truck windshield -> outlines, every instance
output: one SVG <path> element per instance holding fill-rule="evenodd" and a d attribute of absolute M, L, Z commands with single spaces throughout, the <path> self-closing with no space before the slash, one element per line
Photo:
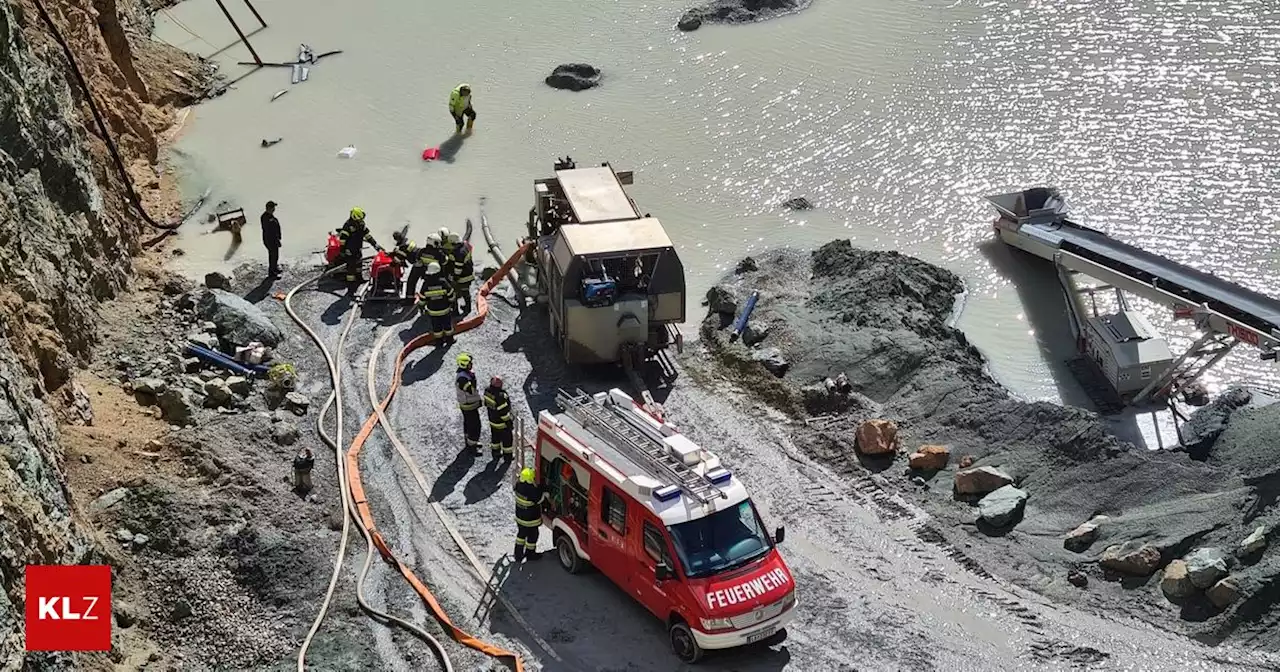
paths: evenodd
<path fill-rule="evenodd" d="M 750 500 L 745 500 L 736 506 L 722 510 L 706 517 L 674 525 L 669 528 L 676 551 L 688 577 L 695 578 L 711 575 L 748 563 L 766 554 L 773 545 L 763 530 L 763 526 Z"/>

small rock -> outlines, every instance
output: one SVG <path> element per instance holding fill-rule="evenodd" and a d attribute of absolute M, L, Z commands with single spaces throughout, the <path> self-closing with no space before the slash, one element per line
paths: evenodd
<path fill-rule="evenodd" d="M 136 617 L 134 616 L 131 608 L 118 602 L 113 605 L 113 613 L 116 625 L 123 629 L 128 628 L 136 623 Z"/>
<path fill-rule="evenodd" d="M 93 462 L 93 460 L 91 456 L 87 454 L 81 454 L 79 457 L 80 461 L 85 464 L 89 464 Z"/>
<path fill-rule="evenodd" d="M 1176 599 L 1188 597 L 1196 592 L 1196 588 L 1190 580 L 1187 569 L 1187 565 L 1182 559 L 1172 561 L 1165 569 L 1160 584 L 1162 592 L 1170 599 Z"/>
<path fill-rule="evenodd" d="M 104 494 L 93 501 L 90 505 L 91 510 L 96 511 L 103 511 L 119 503 L 127 496 L 129 492 L 127 488 L 116 488 Z"/>
<path fill-rule="evenodd" d="M 742 343 L 748 347 L 752 347 L 764 341 L 771 331 L 771 327 L 767 324 L 748 323 L 744 328 L 741 335 Z"/>
<path fill-rule="evenodd" d="M 189 357 L 182 360 L 182 366 L 184 373 L 196 373 L 200 371 L 202 367 L 202 363 L 200 359 L 196 357 Z"/>
<path fill-rule="evenodd" d="M 865 455 L 895 455 L 899 447 L 896 424 L 892 421 L 880 419 L 872 419 L 861 422 L 855 433 L 855 445 L 858 451 Z"/>
<path fill-rule="evenodd" d="M 226 290 L 230 290 L 232 286 L 232 277 L 228 274 L 224 274 L 220 272 L 210 272 L 205 275 L 204 282 L 205 286 L 211 289 Z"/>
<path fill-rule="evenodd" d="M 1088 549 L 1097 539 L 1100 525 L 1107 520 L 1108 516 L 1095 516 L 1094 518 L 1080 525 L 1067 534 L 1063 543 L 1065 549 L 1073 552 L 1080 553 Z"/>
<path fill-rule="evenodd" d="M 211 370 L 201 370 L 197 376 L 202 383 L 201 388 L 203 390 L 203 384 L 220 378 L 221 376 L 219 372 Z"/>
<path fill-rule="evenodd" d="M 1078 588 L 1084 588 L 1088 586 L 1088 577 L 1080 571 L 1072 569 L 1068 572 L 1067 579 L 1070 584 Z"/>
<path fill-rule="evenodd" d="M 125 355 L 118 356 L 116 365 L 118 370 L 129 370 L 135 366 L 135 362 L 132 357 Z"/>
<path fill-rule="evenodd" d="M 972 466 L 977 459 L 972 455 L 965 455 L 959 460 L 958 467 L 961 469 L 966 469 Z"/>
<path fill-rule="evenodd" d="M 289 422 L 278 422 L 273 425 L 273 438 L 277 444 L 285 446 L 293 445 L 298 439 L 300 434 L 297 426 Z"/>
<path fill-rule="evenodd" d="M 1110 546 L 1104 552 L 1100 560 L 1100 566 L 1121 573 L 1136 576 L 1149 576 L 1155 572 L 1161 560 L 1161 555 L 1159 550 L 1151 544 L 1135 541 L 1130 541 L 1122 544 Z"/>
<path fill-rule="evenodd" d="M 284 410 L 277 409 L 270 414 L 271 421 L 274 423 L 278 423 L 288 421 L 289 417 Z"/>
<path fill-rule="evenodd" d="M 919 450 L 909 455 L 909 467 L 916 470 L 925 471 L 937 471 L 945 468 L 949 462 L 950 452 L 948 447 L 940 445 L 922 445 Z"/>
<path fill-rule="evenodd" d="M 142 547 L 146 545 L 149 541 L 148 535 L 143 534 L 138 534 L 133 536 L 133 543 L 135 547 Z"/>
<path fill-rule="evenodd" d="M 219 345 L 218 339 L 215 335 L 207 333 L 195 333 L 188 335 L 188 341 L 195 344 L 211 350 L 217 350 Z"/>
<path fill-rule="evenodd" d="M 221 379 L 215 379 L 206 382 L 204 388 L 205 399 L 204 406 L 214 408 L 224 406 L 230 403 L 233 398 L 233 394 L 226 381 Z"/>
<path fill-rule="evenodd" d="M 790 363 L 782 356 L 780 351 L 776 348 L 766 348 L 759 350 L 754 350 L 750 351 L 751 359 L 758 362 L 768 371 L 776 377 L 782 378 L 790 367 Z"/>
<path fill-rule="evenodd" d="M 1260 552 L 1266 548 L 1268 542 L 1267 537 L 1268 531 L 1265 526 L 1259 526 L 1241 542 L 1238 551 L 1238 555 L 1242 557 L 1248 557 Z"/>
<path fill-rule="evenodd" d="M 182 620 L 191 616 L 193 612 L 191 606 L 184 600 L 178 600 L 174 605 L 171 614 L 171 620 L 176 621 Z"/>
<path fill-rule="evenodd" d="M 1228 574 L 1228 567 L 1226 555 L 1218 548 L 1207 547 L 1197 549 L 1183 558 L 1187 567 L 1187 571 L 1190 581 L 1196 588 L 1205 589 L 1213 585 Z"/>
<path fill-rule="evenodd" d="M 702 20 L 697 14 L 687 13 L 682 15 L 678 22 L 677 27 L 680 31 L 687 32 L 697 30 L 702 24 Z"/>
<path fill-rule="evenodd" d="M 309 401 L 306 396 L 298 392 L 291 392 L 285 395 L 284 401 L 287 409 L 298 415 L 306 415 L 309 405 Z"/>
<path fill-rule="evenodd" d="M 757 271 L 759 268 L 758 262 L 753 257 L 747 256 L 740 261 L 735 268 L 735 273 L 740 275 L 745 273 Z"/>
<path fill-rule="evenodd" d="M 599 68 L 583 63 L 572 63 L 557 66 L 550 75 L 545 78 L 545 84 L 554 88 L 573 91 L 581 91 L 599 86 L 602 74 Z"/>
<path fill-rule="evenodd" d="M 206 320 L 201 322 L 199 327 L 201 332 L 212 333 L 216 333 L 217 329 L 217 324 L 210 320 Z"/>
<path fill-rule="evenodd" d="M 1009 526 L 1024 510 L 1026 501 L 1029 497 L 1028 493 L 1011 485 L 1005 485 L 982 498 L 978 505 L 980 519 L 994 527 L 1001 528 Z"/>
<path fill-rule="evenodd" d="M 955 476 L 955 491 L 960 494 L 971 495 L 984 495 L 1007 485 L 1012 484 L 1014 479 L 1006 473 L 996 468 L 988 466 L 967 469 L 957 472 Z"/>
<path fill-rule="evenodd" d="M 241 396 L 247 396 L 251 390 L 251 385 L 249 379 L 239 376 L 232 376 L 227 378 L 226 383 L 232 392 Z"/>
<path fill-rule="evenodd" d="M 122 528 L 115 531 L 115 536 L 118 541 L 123 544 L 128 544 L 133 542 L 134 536 L 132 532 L 126 529 Z"/>
<path fill-rule="evenodd" d="M 738 308 L 738 298 L 736 292 L 732 289 L 724 285 L 717 285 L 708 290 L 706 297 L 708 309 L 713 312 L 729 315 L 736 315 Z"/>
<path fill-rule="evenodd" d="M 910 477 L 910 482 L 914 485 L 918 487 L 928 487 L 927 481 L 922 477 L 918 475 Z"/>
<path fill-rule="evenodd" d="M 184 388 L 180 389 L 171 388 L 159 396 L 157 402 L 165 418 L 170 424 L 182 426 L 190 423 L 196 404 L 192 391 Z"/>
<path fill-rule="evenodd" d="M 797 197 L 788 200 L 783 203 L 784 207 L 791 210 L 808 210 L 813 208 L 813 204 L 806 198 L 802 197 Z"/>
<path fill-rule="evenodd" d="M 155 378 L 143 378 L 133 381 L 132 386 L 135 393 L 154 396 L 161 394 L 168 389 L 167 383 L 161 379 Z"/>
<path fill-rule="evenodd" d="M 192 283 L 185 277 L 175 274 L 171 274 L 165 280 L 161 287 L 162 293 L 167 296 L 177 296 L 189 291 L 192 287 Z"/>
<path fill-rule="evenodd" d="M 1235 579 L 1228 577 L 1220 580 L 1206 591 L 1206 596 L 1212 604 L 1219 609 L 1224 609 L 1234 603 L 1240 596 L 1240 589 Z"/>

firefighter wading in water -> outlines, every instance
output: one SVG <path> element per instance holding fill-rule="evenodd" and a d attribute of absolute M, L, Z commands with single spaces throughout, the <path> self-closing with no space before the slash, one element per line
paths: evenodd
<path fill-rule="evenodd" d="M 493 457 L 497 458 L 500 454 L 504 459 L 510 460 L 514 458 L 512 418 L 509 397 L 503 388 L 503 382 L 501 377 L 495 375 L 484 392 L 483 401 L 487 409 L 490 428 L 491 441 L 490 446 Z"/>
<path fill-rule="evenodd" d="M 472 370 L 473 362 L 472 356 L 466 352 L 457 356 L 456 388 L 459 408 L 462 414 L 465 440 L 465 449 L 475 455 L 480 455 L 481 451 L 480 443 L 481 425 L 479 410 L 483 400 L 478 390 L 477 377 Z"/>
<path fill-rule="evenodd" d="M 536 550 L 540 527 L 542 523 L 541 504 L 547 499 L 547 495 L 541 486 L 536 484 L 534 469 L 524 468 L 514 489 L 514 497 L 516 505 L 517 538 L 515 543 L 514 554 L 515 561 L 519 562 L 525 558 L 538 559 L 540 556 Z"/>

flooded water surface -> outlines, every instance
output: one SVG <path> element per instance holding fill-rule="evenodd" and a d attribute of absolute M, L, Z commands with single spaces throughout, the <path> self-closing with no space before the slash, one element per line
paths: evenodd
<path fill-rule="evenodd" d="M 344 50 L 313 65 L 307 81 L 291 86 L 288 68 L 264 68 L 239 81 L 233 91 L 196 109 L 175 152 L 193 195 L 205 190 L 246 208 L 253 222 L 266 199 L 279 201 L 286 258 L 313 256 L 353 205 L 366 209 L 374 234 L 384 239 L 407 222 L 415 239 L 442 226 L 460 228 L 484 197 L 490 221 L 509 250 L 522 232 L 535 178 L 548 177 L 557 155 L 637 171 L 631 196 L 666 225 L 687 264 L 694 317 L 699 296 L 740 256 L 779 243 L 809 247 L 841 236 L 875 249 L 896 249 L 945 266 L 964 276 L 970 290 L 959 325 L 991 359 L 994 373 L 1023 396 L 1057 398 L 1048 345 L 1064 338 L 1059 292 L 1044 264 L 990 244 L 993 213 L 981 196 L 1039 184 L 1058 185 L 1085 221 L 1118 237 L 1273 295 L 1280 294 L 1277 209 L 1271 196 L 1280 186 L 1280 90 L 1273 83 L 1280 56 L 1280 15 L 1267 0 L 1186 3 L 1170 0 L 975 2 L 968 0 L 819 0 L 801 14 L 751 26 L 709 27 L 685 35 L 673 29 L 685 1 L 652 0 L 431 3 L 390 0 L 374 3 L 315 3 L 298 0 L 259 0 L 255 4 L 270 27 L 249 37 L 265 61 L 292 61 L 303 41 L 317 52 Z M 213 3 L 184 3 L 160 17 L 159 38 L 205 55 L 237 39 Z M 186 268 L 197 271 L 265 257 L 254 226 L 228 259 L 228 239 L 201 224 L 182 233 Z M 551 90 L 541 80 L 559 63 L 589 61 L 606 73 L 602 88 L 578 93 Z M 458 140 L 446 108 L 448 93 L 458 82 L 472 83 L 478 119 L 473 135 Z M 1271 375 L 1274 369 L 1243 349 L 1214 374 L 1215 383 Z M 1177 347 L 1188 343 L 1189 329 L 1171 325 L 1167 309 L 1142 306 Z M 235 45 L 214 58 L 231 77 L 250 71 L 246 49 Z M 807 196 L 818 209 L 792 214 L 778 205 L 792 196 Z M 246 31 L 257 25 L 244 5 L 226 4 Z M 423 162 L 421 152 L 440 145 L 446 161 Z M 348 144 L 359 150 L 351 160 L 336 156 Z"/>

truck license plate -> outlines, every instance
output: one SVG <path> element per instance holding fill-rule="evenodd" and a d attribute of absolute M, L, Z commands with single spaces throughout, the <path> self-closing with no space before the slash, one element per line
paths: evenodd
<path fill-rule="evenodd" d="M 746 639 L 746 643 L 754 643 L 767 638 L 775 633 L 777 626 L 775 625 L 766 628 L 750 635 Z"/>

